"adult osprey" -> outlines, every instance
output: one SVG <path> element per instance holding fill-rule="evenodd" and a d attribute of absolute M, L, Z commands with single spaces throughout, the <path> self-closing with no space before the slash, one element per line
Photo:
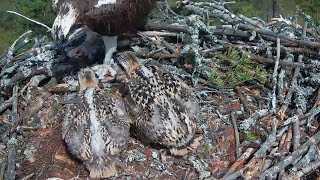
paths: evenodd
<path fill-rule="evenodd" d="M 117 36 L 125 32 L 138 29 L 142 25 L 147 15 L 153 8 L 155 4 L 155 0 L 53 0 L 53 9 L 57 11 L 57 15 L 52 28 L 52 33 L 53 37 L 56 42 L 63 42 L 65 50 L 68 56 L 78 59 L 85 59 L 95 61 L 94 58 L 102 51 L 104 51 L 105 57 L 104 63 L 108 64 L 111 58 L 112 54 L 116 49 L 117 45 Z M 101 42 L 103 40 L 105 50 L 101 48 Z M 94 52 L 90 51 L 94 49 Z"/>

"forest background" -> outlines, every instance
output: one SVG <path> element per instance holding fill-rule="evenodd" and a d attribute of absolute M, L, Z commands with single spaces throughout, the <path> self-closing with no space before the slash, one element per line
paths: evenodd
<path fill-rule="evenodd" d="M 32 36 L 47 34 L 48 38 L 50 38 L 50 33 L 46 32 L 48 30 L 40 26 L 21 17 L 5 12 L 8 10 L 15 11 L 45 24 L 51 27 L 55 17 L 55 14 L 52 9 L 51 4 L 51 0 L 0 0 L 0 55 L 5 52 L 15 39 L 20 35 L 28 30 L 33 30 Z M 228 7 L 236 14 L 242 14 L 248 17 L 258 17 L 265 21 L 269 21 L 273 17 L 279 17 L 280 15 L 285 18 L 291 18 L 295 15 L 297 5 L 307 14 L 311 16 L 318 27 L 320 27 L 320 0 L 235 0 L 235 4 L 228 4 Z M 179 11 L 179 9 L 174 9 L 175 7 L 176 0 L 168 0 L 174 10 Z M 211 1 L 209 0 L 199 0 L 202 1 Z"/>

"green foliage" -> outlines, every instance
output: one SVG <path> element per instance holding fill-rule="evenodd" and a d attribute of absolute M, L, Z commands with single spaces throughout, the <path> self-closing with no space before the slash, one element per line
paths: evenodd
<path fill-rule="evenodd" d="M 0 0 L 0 24 L 1 22 L 0 31 L 0 54 L 2 54 L 14 41 L 16 39 L 23 33 L 31 29 L 34 32 L 30 35 L 33 37 L 39 35 L 48 35 L 48 37 L 51 37 L 46 28 L 29 21 L 19 16 L 12 14 L 7 13 L 6 11 L 9 10 L 15 11 L 30 18 L 38 21 L 47 25 L 51 27 L 55 16 L 51 9 L 51 0 L 17 0 L 13 1 L 7 0 Z"/>
<path fill-rule="evenodd" d="M 209 81 L 218 88 L 223 88 L 225 84 L 224 85 L 224 80 L 220 77 L 218 73 L 214 72 L 212 72 L 209 78 Z"/>
<path fill-rule="evenodd" d="M 50 27 L 54 19 L 54 15 L 51 8 L 51 1 L 45 0 L 17 0 L 15 6 L 19 13 L 23 14 L 29 17 L 47 25 Z M 21 18 L 18 19 L 19 24 L 18 24 L 21 28 L 34 30 L 33 31 L 37 34 L 42 33 L 42 34 L 46 32 L 48 30 L 34 23 Z"/>
<path fill-rule="evenodd" d="M 255 2 L 254 4 L 252 0 L 239 0 L 234 4 L 230 4 L 229 6 L 235 14 L 242 14 L 249 17 L 257 16 L 259 11 L 257 11 L 257 5 Z M 260 4 L 263 3 L 262 1 Z"/>
<path fill-rule="evenodd" d="M 223 65 L 228 67 L 228 71 L 226 72 L 224 76 L 220 75 L 217 73 L 212 73 L 209 79 L 211 83 L 215 85 L 219 88 L 225 86 L 229 87 L 233 87 L 247 81 L 256 80 L 260 82 L 261 83 L 265 83 L 266 80 L 268 75 L 265 69 L 259 67 L 254 64 L 250 58 L 242 56 L 240 52 L 238 50 L 231 48 L 230 48 L 218 58 L 220 59 L 220 60 Z"/>
<path fill-rule="evenodd" d="M 292 16 L 291 17 L 295 16 L 296 10 L 296 6 L 300 6 L 304 12 L 312 17 L 314 22 L 316 22 L 319 26 L 320 22 L 320 1 L 318 0 L 276 0 L 275 9 L 275 16 L 278 17 L 281 15 L 284 17 Z M 237 0 L 235 4 L 229 4 L 228 7 L 236 14 L 242 14 L 248 17 L 259 17 L 264 20 L 268 21 L 272 18 L 273 12 L 273 7 L 272 0 L 261 1 L 255 0 Z M 298 18 L 300 24 L 306 21 L 302 18 Z"/>
<path fill-rule="evenodd" d="M 299 4 L 300 5 L 302 10 L 309 15 L 312 16 L 313 20 L 315 20 L 318 24 L 319 26 L 320 22 L 320 1 L 318 0 L 296 0 L 297 4 Z"/>
<path fill-rule="evenodd" d="M 252 132 L 251 131 L 247 131 L 246 133 L 245 131 L 245 140 L 250 141 L 248 142 L 253 142 L 257 139 L 256 135 Z"/>

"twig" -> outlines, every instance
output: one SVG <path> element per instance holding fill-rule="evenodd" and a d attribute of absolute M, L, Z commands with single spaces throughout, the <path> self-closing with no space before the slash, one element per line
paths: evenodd
<path fill-rule="evenodd" d="M 241 87 L 237 86 L 236 88 L 238 95 L 238 96 L 240 100 L 243 105 L 245 112 L 246 112 L 250 115 L 251 114 L 251 110 L 250 109 L 247 101 L 242 92 Z"/>
<path fill-rule="evenodd" d="M 153 24 L 149 24 L 145 26 L 145 29 L 148 30 L 164 30 L 174 32 L 183 32 L 187 33 L 189 32 L 188 27 L 189 26 L 179 25 L 161 25 Z"/>
<path fill-rule="evenodd" d="M 267 170 L 264 171 L 260 176 L 261 179 L 265 179 L 266 178 L 271 179 L 277 173 L 281 170 L 285 168 L 289 165 L 297 158 L 306 152 L 310 146 L 314 144 L 318 144 L 320 140 L 320 131 L 319 131 L 295 151 Z"/>
<path fill-rule="evenodd" d="M 46 93 L 44 96 L 40 97 L 36 97 L 33 101 L 37 101 L 32 103 L 34 105 L 24 111 L 22 116 L 15 122 L 11 128 L 10 132 L 15 132 L 18 126 L 25 121 L 31 119 L 37 112 L 41 110 L 45 103 L 47 99 L 51 94 L 50 93 Z"/>
<path fill-rule="evenodd" d="M 312 125 L 311 125 L 315 118 L 314 117 L 318 114 L 320 113 L 320 105 L 319 101 L 320 101 L 319 95 L 319 91 L 318 90 L 318 94 L 316 102 L 317 103 L 317 107 L 315 109 L 314 106 L 311 110 L 310 115 L 307 120 L 307 127 L 312 127 Z"/>
<path fill-rule="evenodd" d="M 284 145 L 282 149 L 281 148 L 281 152 L 282 150 L 281 155 L 284 155 L 290 152 L 290 148 L 292 144 L 292 139 L 293 135 L 292 133 L 292 129 L 289 128 L 286 136 Z"/>
<path fill-rule="evenodd" d="M 301 115 L 298 117 L 300 121 L 300 125 L 303 124 L 307 123 L 305 122 L 312 123 L 308 121 L 310 120 L 309 119 L 305 120 L 305 119 L 310 117 L 313 116 L 317 115 L 319 112 L 320 114 L 319 110 L 320 112 L 320 107 L 318 107 L 320 104 L 320 88 L 318 88 L 317 95 L 316 94 L 316 99 L 315 103 L 314 103 L 312 108 L 310 109 L 308 113 Z"/>
<path fill-rule="evenodd" d="M 303 157 L 298 161 L 297 162 L 294 166 L 295 167 L 291 168 L 294 171 L 296 171 L 306 166 L 315 159 L 315 156 L 317 152 L 318 154 L 317 147 L 316 145 L 311 145 L 306 155 Z M 294 164 L 293 162 L 292 164 Z"/>
<path fill-rule="evenodd" d="M 255 150 L 252 148 L 248 148 L 237 160 L 229 169 L 227 173 L 220 179 L 224 179 L 222 180 L 232 179 L 230 178 L 235 175 L 232 174 L 241 166 L 246 162 L 249 157 L 253 154 Z M 236 174 L 240 174 L 242 173 L 238 173 Z"/>
<path fill-rule="evenodd" d="M 12 59 L 13 57 L 13 55 L 16 51 L 15 47 L 16 47 L 17 42 L 23 37 L 32 32 L 33 31 L 29 30 L 28 31 L 19 36 L 13 43 L 9 48 L 7 55 L 9 59 Z"/>
<path fill-rule="evenodd" d="M 4 180 L 4 177 L 7 164 L 5 161 L 2 161 L 1 165 L 0 174 L 0 180 Z"/>
<path fill-rule="evenodd" d="M 274 68 L 272 79 L 272 87 L 273 85 L 272 94 L 272 105 L 271 112 L 275 113 L 276 111 L 277 102 L 276 95 L 277 78 L 278 74 L 278 67 L 280 59 L 280 38 L 277 38 L 277 54 L 275 63 Z"/>
<path fill-rule="evenodd" d="M 281 153 L 282 155 L 282 150 L 284 149 L 286 137 L 288 136 L 288 133 L 283 133 L 279 141 L 279 146 L 278 144 L 279 150 Z"/>
<path fill-rule="evenodd" d="M 179 54 L 172 45 L 168 43 L 168 42 L 161 38 L 158 38 L 158 39 L 161 43 L 163 46 L 164 46 L 172 53 L 179 55 Z"/>
<path fill-rule="evenodd" d="M 275 64 L 275 61 L 269 58 L 267 58 L 251 53 L 244 51 L 243 51 L 249 58 L 258 62 L 258 63 L 267 64 L 267 65 L 270 64 Z M 280 61 L 279 64 L 280 66 L 285 67 L 290 67 L 294 68 L 298 67 L 303 68 L 304 66 L 304 64 L 296 62 L 290 62 L 284 61 Z"/>
<path fill-rule="evenodd" d="M 283 104 L 278 112 L 279 118 L 280 116 L 280 120 L 281 122 L 284 118 L 285 110 L 286 112 L 287 108 L 291 101 L 292 96 L 296 88 L 297 84 L 297 80 L 298 76 L 300 73 L 300 69 L 301 68 L 297 67 L 294 72 L 291 83 L 291 86 L 287 94 Z M 302 62 L 303 56 L 304 55 L 299 55 L 298 60 L 298 62 Z"/>
<path fill-rule="evenodd" d="M 293 135 L 293 150 L 296 150 L 300 145 L 300 136 L 301 138 L 300 129 L 300 125 L 298 120 L 297 118 L 294 122 L 293 120 L 293 127 L 292 125 Z"/>
<path fill-rule="evenodd" d="M 313 171 L 317 170 L 320 166 L 320 161 L 315 161 L 311 163 L 306 165 L 307 166 L 305 166 L 300 170 L 291 174 L 291 177 L 293 177 L 297 179 L 302 178 L 302 177 L 307 175 L 311 173 Z"/>
<path fill-rule="evenodd" d="M 278 81 L 278 98 L 281 104 L 282 102 L 283 104 L 285 96 L 284 95 L 284 82 L 285 72 L 287 72 L 283 69 L 281 69 L 281 70 L 278 77 L 279 78 Z"/>
<path fill-rule="evenodd" d="M 140 33 L 145 36 L 152 36 L 167 37 L 175 37 L 178 35 L 175 33 L 169 32 L 153 31 L 144 31 Z"/>
<path fill-rule="evenodd" d="M 8 156 L 8 160 L 6 177 L 5 179 L 9 180 L 13 180 L 15 179 L 15 175 L 16 157 L 16 146 L 17 144 L 16 133 L 12 133 L 8 142 L 7 141 Z M 14 85 L 12 99 L 13 99 L 12 110 L 12 123 L 14 123 L 18 118 L 18 87 Z"/>
<path fill-rule="evenodd" d="M 242 121 L 239 127 L 240 130 L 247 131 L 250 127 L 250 126 L 255 124 L 257 120 L 268 115 L 269 111 L 266 109 L 260 109 L 262 110 L 258 110 L 249 117 Z"/>
<path fill-rule="evenodd" d="M 193 59 L 194 67 L 192 75 L 192 79 L 193 85 L 197 85 L 199 78 L 199 73 L 202 66 L 202 60 L 203 58 L 200 52 L 200 42 L 199 38 L 200 34 L 200 30 L 201 30 L 211 35 L 211 31 L 209 31 L 205 24 L 200 20 L 199 16 L 195 15 L 193 15 L 188 17 L 188 25 L 190 25 L 189 32 L 190 30 L 191 38 L 192 43 L 185 45 L 180 53 L 186 57 L 187 57 L 188 52 L 192 52 L 193 56 L 192 61 Z"/>
<path fill-rule="evenodd" d="M 276 140 L 276 136 L 278 120 L 274 117 L 273 120 L 274 126 L 272 132 L 267 138 L 263 144 L 261 145 L 260 149 L 256 152 L 254 156 L 257 158 L 261 158 L 266 156 L 267 151 Z"/>
<path fill-rule="evenodd" d="M 266 35 L 270 37 L 270 36 L 276 38 L 280 38 L 282 42 L 294 43 L 296 45 L 300 47 L 302 47 L 306 46 L 310 48 L 318 48 L 320 47 L 320 43 L 316 42 L 314 42 L 303 40 L 298 40 L 288 37 L 285 35 L 278 34 L 270 30 L 256 28 L 256 27 L 250 25 L 240 24 L 239 23 L 239 28 L 246 30 L 250 30 L 255 31 L 259 34 Z M 262 37 L 264 37 L 263 35 Z"/>
<path fill-rule="evenodd" d="M 240 156 L 240 146 L 239 133 L 238 128 L 237 126 L 234 112 L 231 113 L 231 118 L 234 131 L 235 138 L 236 152 L 236 158 L 238 159 Z"/>
<path fill-rule="evenodd" d="M 28 20 L 44 27 L 48 30 L 47 32 L 51 31 L 51 28 L 44 24 L 32 19 L 25 16 L 21 14 L 14 11 L 8 11 L 6 12 L 11 13 L 22 17 Z"/>
<path fill-rule="evenodd" d="M 308 21 L 305 21 L 304 24 L 302 33 L 301 37 L 302 39 L 306 39 L 306 35 L 308 23 Z"/>
<path fill-rule="evenodd" d="M 27 180 L 31 178 L 36 174 L 34 173 L 32 173 L 26 176 L 19 180 Z"/>
<path fill-rule="evenodd" d="M 0 107 L 0 114 L 6 109 L 10 107 L 11 105 L 12 107 L 12 103 L 13 99 L 11 96 L 11 98 L 5 101 Z"/>

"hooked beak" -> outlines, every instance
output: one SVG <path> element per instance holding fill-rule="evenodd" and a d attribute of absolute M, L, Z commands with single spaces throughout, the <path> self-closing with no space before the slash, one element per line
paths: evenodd
<path fill-rule="evenodd" d="M 71 62 L 75 64 L 78 64 L 82 66 L 86 66 L 94 63 L 103 61 L 104 56 L 105 52 L 104 42 L 101 36 L 95 32 L 87 28 L 81 27 L 83 28 L 76 29 L 73 33 L 68 36 L 68 39 L 64 40 L 63 42 L 59 43 L 58 50 L 58 54 L 65 57 L 66 60 Z"/>
<path fill-rule="evenodd" d="M 68 56 L 67 52 L 74 48 L 79 46 L 80 45 L 84 43 L 87 37 L 87 36 L 86 32 L 82 31 L 81 32 L 74 34 L 72 34 L 69 38 L 64 40 L 60 42 L 58 42 L 58 47 L 57 45 L 58 50 L 58 54 L 66 56 Z"/>

